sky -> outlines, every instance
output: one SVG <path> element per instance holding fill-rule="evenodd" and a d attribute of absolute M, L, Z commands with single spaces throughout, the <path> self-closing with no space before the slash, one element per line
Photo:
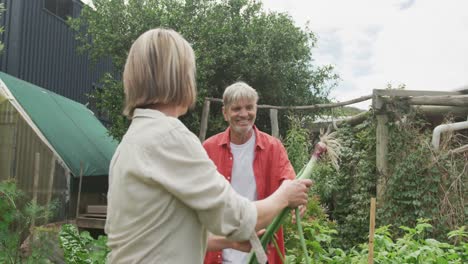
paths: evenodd
<path fill-rule="evenodd" d="M 337 101 L 344 101 L 371 94 L 373 89 L 385 89 L 388 83 L 395 87 L 403 83 L 408 90 L 431 90 L 452 91 L 468 86 L 468 0 L 352 0 L 262 0 L 266 9 L 272 11 L 287 12 L 293 19 L 297 26 L 304 27 L 307 22 L 318 39 L 313 55 L 315 65 L 333 65 L 340 78 L 339 85 L 332 90 L 331 97 Z M 367 109 L 371 100 L 352 105 L 362 109 Z"/>

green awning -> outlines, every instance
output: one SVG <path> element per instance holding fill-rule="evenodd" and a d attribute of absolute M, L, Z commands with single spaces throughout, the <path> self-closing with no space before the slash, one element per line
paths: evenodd
<path fill-rule="evenodd" d="M 64 161 L 75 177 L 80 176 L 80 164 L 82 161 L 83 167 L 83 176 L 89 176 L 108 175 L 108 170 L 110 161 L 117 146 L 117 142 L 108 135 L 106 129 L 88 108 L 79 103 L 32 84 L 16 78 L 0 71 L 0 78 L 12 95 L 48 141 L 55 151 Z"/>

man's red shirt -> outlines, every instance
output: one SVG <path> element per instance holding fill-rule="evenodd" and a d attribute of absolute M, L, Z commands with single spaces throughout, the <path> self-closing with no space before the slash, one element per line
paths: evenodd
<path fill-rule="evenodd" d="M 256 137 L 253 168 L 256 182 L 258 200 L 264 199 L 270 195 L 279 187 L 284 179 L 295 179 L 295 172 L 288 158 L 287 153 L 283 145 L 278 139 L 260 131 L 254 126 L 254 132 Z M 209 138 L 203 144 L 209 156 L 216 166 L 219 172 L 231 183 L 233 161 L 233 157 L 230 146 L 230 128 L 228 127 L 225 131 Z M 222 251 L 207 252 L 204 264 L 222 264 Z M 282 263 L 273 245 L 269 245 L 267 250 L 268 260 L 268 264 L 278 264 Z M 277 233 L 278 240 L 277 240 L 280 250 L 284 257 L 284 243 L 283 232 L 282 227 Z"/>

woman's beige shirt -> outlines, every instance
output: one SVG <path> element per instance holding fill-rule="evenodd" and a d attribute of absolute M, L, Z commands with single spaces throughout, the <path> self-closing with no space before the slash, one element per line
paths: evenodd
<path fill-rule="evenodd" d="M 108 246 L 112 249 L 107 262 L 112 263 L 202 263 L 206 249 L 207 232 L 225 236 L 233 240 L 248 240 L 255 228 L 257 213 L 255 205 L 237 194 L 226 180 L 218 173 L 214 164 L 208 157 L 197 137 L 186 128 L 178 119 L 166 116 L 159 111 L 147 109 L 136 109 L 131 125 L 115 153 L 110 165 L 107 218 L 105 230 L 108 235 Z"/>

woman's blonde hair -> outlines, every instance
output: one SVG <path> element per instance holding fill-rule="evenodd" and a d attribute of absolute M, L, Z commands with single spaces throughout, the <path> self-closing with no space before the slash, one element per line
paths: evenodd
<path fill-rule="evenodd" d="M 163 104 L 190 107 L 194 105 L 196 99 L 195 66 L 195 58 L 193 50 L 188 42 L 178 33 L 170 29 L 157 28 L 148 31 L 139 36 L 130 49 L 125 66 L 123 77 L 125 97 L 125 104 L 124 113 L 128 118 L 132 118 L 135 108 L 144 107 L 156 104 Z"/>
<path fill-rule="evenodd" d="M 243 82 L 237 82 L 233 84 L 232 84 L 226 88 L 223 94 L 223 104 L 226 109 L 230 109 L 228 108 L 234 103 L 242 99 L 245 99 L 253 101 L 258 102 L 258 94 L 255 89 L 248 85 L 247 83 Z"/>

